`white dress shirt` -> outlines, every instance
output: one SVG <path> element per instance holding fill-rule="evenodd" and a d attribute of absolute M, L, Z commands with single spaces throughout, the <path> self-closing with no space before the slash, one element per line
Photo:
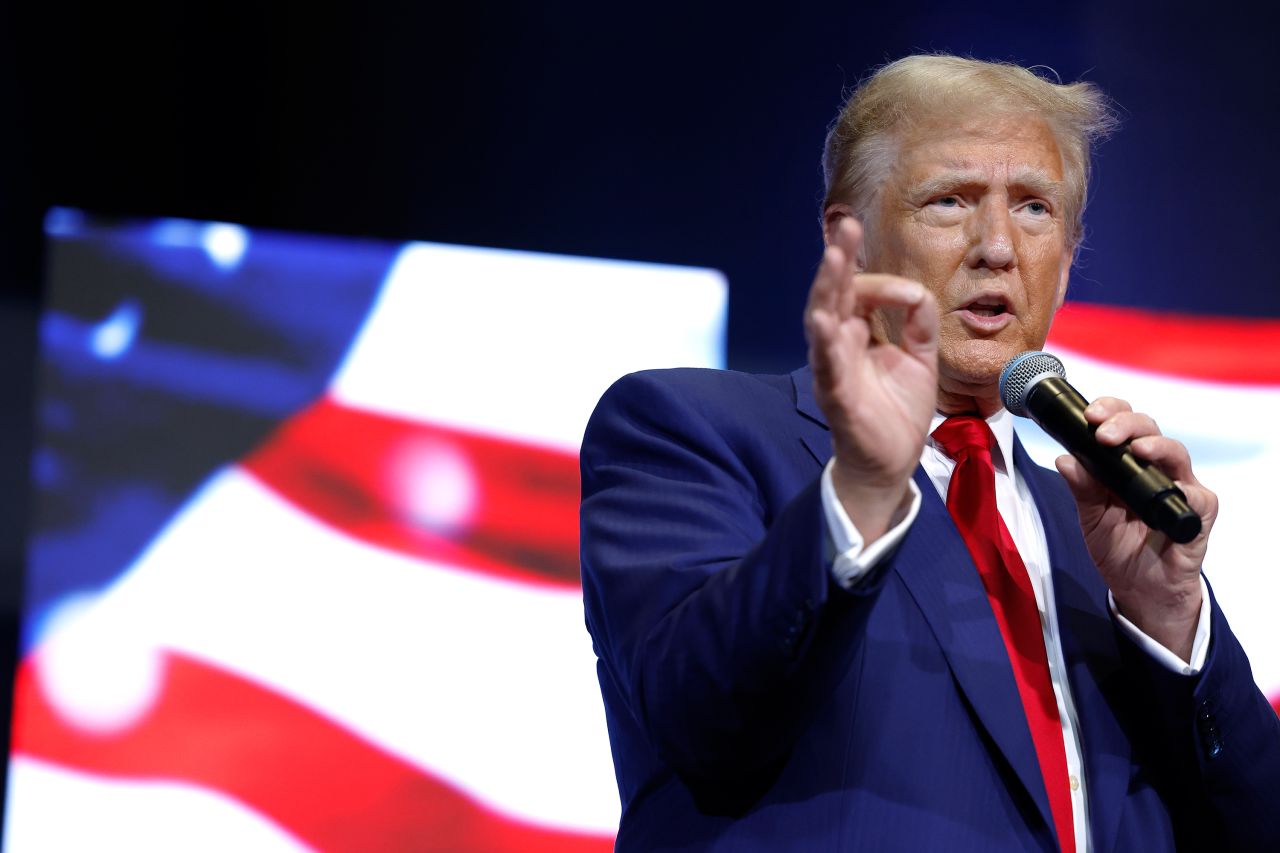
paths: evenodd
<path fill-rule="evenodd" d="M 1061 721 L 1072 800 L 1076 851 L 1089 852 L 1088 805 L 1078 720 L 1063 659 L 1048 552 L 1042 521 L 1023 476 L 1013 467 L 1014 418 L 1003 408 L 987 420 L 997 440 L 998 448 L 992 455 L 995 470 L 997 506 L 1024 562 L 1032 583 L 1045 642 L 1049 671 Z M 832 576 L 845 588 L 851 588 L 901 541 L 918 514 L 922 496 L 914 481 L 910 481 L 911 501 L 905 513 L 890 530 L 874 542 L 866 545 L 836 496 L 831 472 L 834 459 L 823 472 L 821 486 L 822 500 L 830 538 Z M 1202 667 L 1208 650 L 1210 610 L 1207 588 L 1202 577 L 1202 605 L 1190 661 L 1184 661 L 1142 632 L 1118 612 L 1113 598 L 1108 595 L 1111 611 L 1120 626 L 1148 653 L 1173 672 L 1194 676 Z M 944 502 L 955 462 L 929 437 L 921 454 L 921 463 Z M 935 413 L 930 434 L 946 417 Z"/>

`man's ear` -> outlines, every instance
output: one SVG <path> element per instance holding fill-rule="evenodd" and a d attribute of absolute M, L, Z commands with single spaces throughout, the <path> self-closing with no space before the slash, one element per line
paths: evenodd
<path fill-rule="evenodd" d="M 1055 315 L 1064 303 L 1068 287 L 1071 269 L 1074 258 L 1074 252 L 1069 252 L 1063 264 L 1060 274 L 1056 294 L 1054 311 Z"/>
<path fill-rule="evenodd" d="M 836 228 L 845 217 L 854 217 L 854 211 L 850 205 L 843 203 L 837 203 L 829 205 L 824 212 L 823 221 L 823 230 L 824 246 L 830 246 Z"/>

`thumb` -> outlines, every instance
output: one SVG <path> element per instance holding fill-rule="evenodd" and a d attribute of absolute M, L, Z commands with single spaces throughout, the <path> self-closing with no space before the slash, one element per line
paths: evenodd
<path fill-rule="evenodd" d="M 1105 495 L 1106 490 L 1084 467 L 1075 457 L 1065 454 L 1056 458 L 1055 463 L 1056 468 L 1063 477 L 1077 502 L 1096 501 Z"/>

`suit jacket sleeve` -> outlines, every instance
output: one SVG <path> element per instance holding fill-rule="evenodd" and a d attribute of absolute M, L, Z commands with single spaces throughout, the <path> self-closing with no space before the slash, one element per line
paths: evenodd
<path fill-rule="evenodd" d="M 583 496 L 581 530 L 583 582 L 588 623 L 602 670 L 660 756 L 687 781 L 727 779 L 764 771 L 783 757 L 806 720 L 805 715 L 840 670 L 841 644 L 822 640 L 858 596 L 874 595 L 874 580 L 852 596 L 832 583 L 824 552 L 826 538 L 819 489 L 820 465 L 811 460 L 812 476 L 784 506 L 771 503 L 784 488 L 760 488 L 777 474 L 779 452 L 805 452 L 796 439 L 780 441 L 761 405 L 753 412 L 760 380 L 742 374 L 668 371 L 625 376 L 603 397 L 587 429 L 581 455 Z"/>
<path fill-rule="evenodd" d="M 1150 657 L 1126 633 L 1117 631 L 1126 668 L 1137 681 L 1141 725 L 1131 726 L 1135 756 L 1157 781 L 1183 846 L 1207 850 L 1280 850 L 1280 722 L 1254 682 L 1248 660 L 1211 591 L 1211 644 L 1204 668 L 1196 678 L 1174 673 Z"/>

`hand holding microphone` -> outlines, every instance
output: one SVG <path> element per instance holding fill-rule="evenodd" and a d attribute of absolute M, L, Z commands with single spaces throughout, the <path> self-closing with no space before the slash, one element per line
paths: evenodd
<path fill-rule="evenodd" d="M 1005 406 L 1013 414 L 1030 417 L 1075 457 L 1098 480 L 1114 492 L 1148 527 L 1163 532 L 1176 543 L 1191 542 L 1201 532 L 1201 518 L 1189 505 L 1183 492 L 1158 468 L 1134 456 L 1126 444 L 1111 446 L 1100 444 L 1094 434 L 1096 427 L 1087 421 L 1084 412 L 1089 403 L 1065 380 L 1065 370 L 1057 358 L 1045 352 L 1028 351 L 1011 358 L 1002 371 L 999 382 L 1000 393 Z"/>

